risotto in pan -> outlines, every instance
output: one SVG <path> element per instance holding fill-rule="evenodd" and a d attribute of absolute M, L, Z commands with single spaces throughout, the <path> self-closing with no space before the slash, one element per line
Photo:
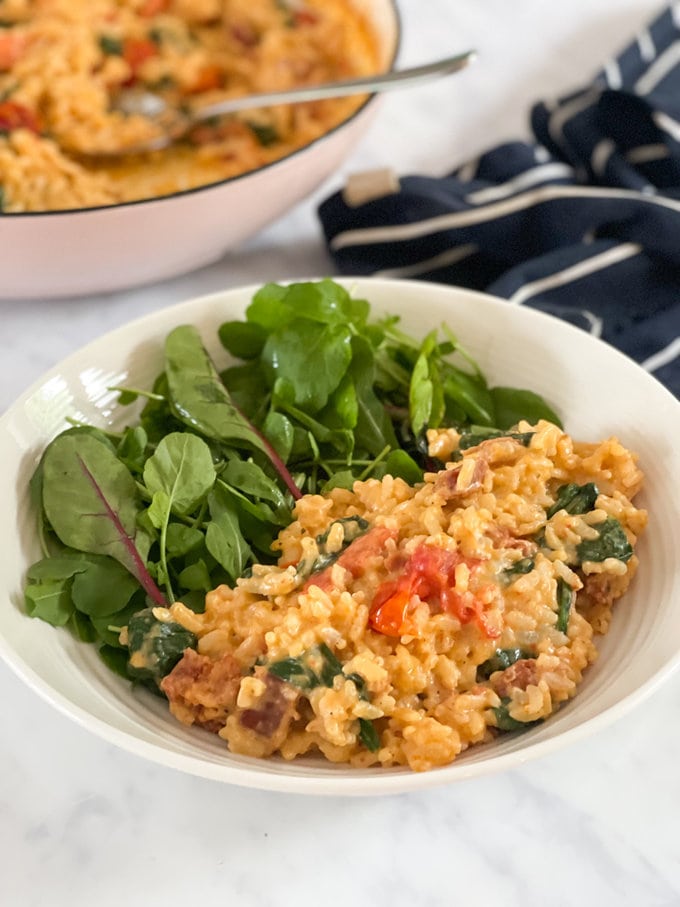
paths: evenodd
<path fill-rule="evenodd" d="M 625 592 L 638 566 L 634 548 L 647 516 L 632 503 L 643 481 L 635 456 L 612 437 L 600 443 L 578 443 L 550 422 L 522 423 L 511 433 L 482 440 L 450 430 L 429 432 L 430 452 L 447 466 L 413 487 L 393 477 L 355 483 L 352 491 L 336 488 L 326 496 L 308 495 L 297 502 L 293 522 L 279 534 L 277 566 L 257 566 L 232 589 L 224 585 L 208 595 L 205 613 L 197 614 L 179 603 L 153 611 L 160 624 L 182 625 L 194 641 L 161 684 L 176 719 L 218 733 L 233 752 L 262 757 L 279 754 L 286 759 L 314 753 L 356 766 L 405 765 L 418 771 L 449 763 L 468 747 L 540 722 L 576 693 L 585 669 L 597 657 L 593 636 L 607 631 L 614 603 Z M 144 667 L 144 649 L 133 654 L 132 665 Z"/>
<path fill-rule="evenodd" d="M 127 116 L 112 109 L 118 92 L 131 86 L 154 90 L 174 106 L 365 75 L 377 70 L 377 52 L 368 27 L 349 0 L 47 0 L 0 0 L 0 182 L 2 209 L 9 213 L 100 206 L 169 194 L 218 181 L 265 165 L 316 139 L 352 114 L 362 102 L 360 98 L 337 99 L 247 112 L 198 125 L 185 140 L 168 150 L 117 160 L 88 158 L 88 153 L 129 147 L 154 135 L 153 127 L 141 116 Z"/>

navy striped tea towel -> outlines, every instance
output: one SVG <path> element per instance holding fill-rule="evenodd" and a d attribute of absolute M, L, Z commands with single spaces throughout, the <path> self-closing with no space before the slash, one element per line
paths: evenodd
<path fill-rule="evenodd" d="M 320 205 L 319 214 L 328 246 L 341 274 L 419 278 L 479 289 L 569 320 L 626 352 L 680 397 L 680 6 L 669 7 L 617 59 L 609 61 L 591 85 L 554 103 L 538 103 L 530 114 L 536 142 L 504 144 L 444 177 L 407 176 L 385 187 L 385 193 L 366 202 L 339 191 Z"/>

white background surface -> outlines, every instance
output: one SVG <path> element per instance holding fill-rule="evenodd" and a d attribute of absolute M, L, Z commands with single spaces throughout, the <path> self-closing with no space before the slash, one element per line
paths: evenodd
<path fill-rule="evenodd" d="M 674 678 L 629 717 L 592 738 L 512 772 L 435 791 L 377 800 L 311 799 L 241 790 L 204 781 L 151 765 L 102 743 L 51 709 L 0 664 L 0 696 L 3 717 L 0 750 L 0 904 L 7 907 L 186 905 L 242 907 L 315 903 L 360 907 L 500 904 L 669 907 L 680 905 L 680 676 Z M 243 283 L 332 273 L 315 216 L 316 205 L 352 171 L 390 165 L 400 172 L 443 173 L 498 141 L 526 136 L 529 104 L 581 85 L 660 8 L 649 0 L 573 0 L 559 5 L 541 0 L 401 0 L 405 32 L 403 65 L 474 46 L 481 52 L 476 68 L 448 82 L 385 99 L 375 126 L 343 170 L 317 194 L 240 251 L 201 271 L 151 288 L 104 297 L 62 301 L 0 302 L 0 412 L 49 366 L 94 337 L 137 316 L 194 296 Z"/>

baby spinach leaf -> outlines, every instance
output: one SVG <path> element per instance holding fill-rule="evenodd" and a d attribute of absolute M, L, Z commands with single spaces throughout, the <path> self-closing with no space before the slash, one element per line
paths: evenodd
<path fill-rule="evenodd" d="M 578 544 L 576 550 L 580 563 L 588 561 L 601 562 L 609 558 L 614 558 L 626 562 L 632 557 L 633 551 L 621 523 L 613 517 L 608 517 L 605 521 L 594 527 L 600 533 L 596 539 L 584 539 Z"/>
<path fill-rule="evenodd" d="M 140 586 L 135 578 L 116 561 L 107 557 L 90 558 L 86 570 L 75 574 L 71 591 L 72 600 L 79 611 L 93 618 L 108 616 L 122 610 Z"/>
<path fill-rule="evenodd" d="M 206 546 L 208 551 L 225 570 L 233 581 L 241 575 L 252 555 L 250 547 L 243 537 L 236 508 L 230 495 L 219 483 L 209 497 L 209 504 L 211 519 L 206 528 Z"/>
<path fill-rule="evenodd" d="M 71 579 L 58 580 L 57 579 L 28 584 L 25 589 L 25 602 L 27 614 L 31 617 L 39 618 L 55 626 L 63 626 L 68 623 L 74 612 L 74 606 L 70 595 Z"/>
<path fill-rule="evenodd" d="M 111 671 L 127 680 L 131 680 L 128 670 L 127 653 L 125 650 L 105 644 L 99 646 L 98 653 L 101 659 L 104 663 Z"/>
<path fill-rule="evenodd" d="M 166 547 L 167 555 L 172 558 L 177 557 L 181 557 L 199 548 L 203 541 L 204 537 L 203 533 L 199 529 L 174 522 L 170 522 L 167 528 L 166 539 Z"/>
<path fill-rule="evenodd" d="M 104 443 L 86 434 L 76 435 L 65 433 L 54 440 L 46 450 L 43 460 L 43 504 L 47 518 L 64 545 L 85 552 L 108 555 L 119 561 L 139 582 L 154 602 L 164 605 L 164 599 L 145 567 L 144 558 L 148 550 L 147 542 L 143 541 L 142 552 L 136 543 L 139 532 L 136 522 L 139 506 L 136 484 L 131 474 Z"/>
<path fill-rule="evenodd" d="M 199 560 L 183 569 L 179 575 L 178 580 L 181 586 L 191 591 L 209 592 L 213 586 L 209 570 L 204 560 L 199 558 Z"/>
<path fill-rule="evenodd" d="M 89 618 L 77 611 L 74 611 L 69 622 L 69 626 L 73 633 L 79 641 L 89 643 L 96 641 L 98 636 L 97 632 Z"/>
<path fill-rule="evenodd" d="M 154 453 L 145 463 L 143 473 L 145 485 L 152 495 L 160 490 L 166 494 L 170 511 L 181 516 L 191 513 L 206 496 L 214 484 L 216 476 L 211 453 L 207 444 L 195 435 L 186 432 L 168 434 L 158 445 Z"/>
<path fill-rule="evenodd" d="M 562 422 L 557 414 L 540 395 L 528 390 L 524 390 L 507 387 L 493 387 L 490 392 L 495 412 L 495 425 L 502 429 L 508 429 L 518 424 L 519 421 L 524 420 L 534 424 L 542 418 L 562 428 Z"/>
<path fill-rule="evenodd" d="M 582 485 L 571 483 L 560 486 L 557 490 L 557 497 L 553 506 L 546 513 L 548 520 L 562 509 L 571 515 L 587 513 L 594 509 L 599 492 L 597 487 L 593 482 Z"/>
<path fill-rule="evenodd" d="M 47 557 L 30 566 L 26 575 L 29 582 L 38 582 L 61 581 L 69 579 L 86 570 L 88 566 L 88 562 L 81 552 L 73 552 L 73 555 L 67 555 Z"/>

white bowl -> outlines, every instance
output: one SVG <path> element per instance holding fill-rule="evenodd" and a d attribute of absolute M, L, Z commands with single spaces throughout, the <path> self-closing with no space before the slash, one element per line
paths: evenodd
<path fill-rule="evenodd" d="M 155 199 L 74 211 L 11 214 L 0 218 L 0 298 L 52 298 L 115 291 L 176 276 L 213 262 L 305 198 L 332 173 L 352 151 L 371 122 L 379 98 L 373 95 L 348 119 L 308 145 L 275 162 L 251 172 L 199 188 Z M 400 42 L 400 24 L 395 0 L 351 0 L 371 24 L 378 44 L 380 70 L 392 68 Z"/>
<path fill-rule="evenodd" d="M 417 775 L 405 769 L 354 769 L 308 759 L 291 763 L 255 760 L 229 753 L 221 740 L 203 731 L 183 728 L 169 714 L 163 702 L 110 673 L 91 646 L 79 643 L 67 632 L 24 615 L 21 589 L 25 570 L 39 555 L 34 519 L 28 500 L 27 482 L 46 442 L 65 426 L 66 415 L 114 427 L 123 421 L 106 386 L 123 383 L 147 387 L 160 369 L 164 336 L 178 323 L 195 323 L 213 355 L 220 351 L 215 329 L 222 321 L 241 317 L 255 287 L 231 290 L 162 310 L 102 337 L 52 369 L 13 405 L 0 421 L 0 489 L 6 512 L 0 528 L 4 599 L 0 611 L 0 653 L 37 693 L 94 733 L 138 755 L 200 776 L 247 786 L 304 793 L 383 794 L 424 788 L 481 775 L 520 764 L 574 741 L 616 719 L 653 692 L 680 662 L 680 567 L 675 546 L 680 504 L 675 464 L 680 442 L 680 404 L 655 380 L 612 347 L 554 318 L 467 290 L 408 281 L 359 279 L 342 281 L 372 303 L 374 312 L 401 314 L 404 328 L 419 337 L 446 319 L 494 383 L 528 387 L 545 395 L 561 414 L 568 432 L 581 439 L 597 440 L 615 434 L 640 456 L 647 482 L 642 497 L 651 519 L 638 547 L 640 568 L 630 590 L 616 608 L 610 633 L 597 643 L 602 655 L 588 671 L 576 698 L 538 728 L 468 750 L 449 766 Z"/>

